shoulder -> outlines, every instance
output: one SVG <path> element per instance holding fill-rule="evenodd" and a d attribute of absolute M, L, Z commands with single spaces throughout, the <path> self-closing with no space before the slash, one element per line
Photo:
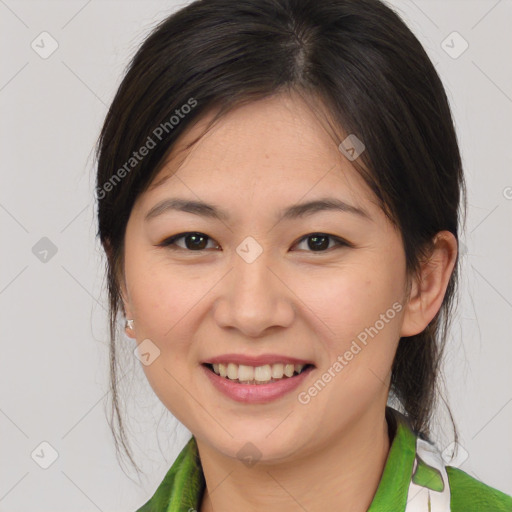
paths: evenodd
<path fill-rule="evenodd" d="M 512 497 L 496 489 L 491 487 L 476 479 L 459 469 L 448 465 L 446 469 L 448 476 L 450 486 L 451 498 L 451 508 L 452 512 L 512 512 Z"/>

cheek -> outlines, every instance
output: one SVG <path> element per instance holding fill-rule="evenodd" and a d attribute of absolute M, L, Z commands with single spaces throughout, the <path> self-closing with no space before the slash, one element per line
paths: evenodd
<path fill-rule="evenodd" d="M 356 263 L 341 269 L 334 270 L 328 282 L 324 280 L 311 281 L 303 290 L 304 297 L 308 297 L 307 304 L 315 313 L 315 330 L 326 357 L 322 361 L 322 371 L 337 375 L 332 379 L 335 383 L 324 396 L 325 404 L 336 403 L 344 403 L 347 408 L 353 407 L 351 400 L 356 396 L 364 403 L 385 392 L 399 337 L 403 306 L 400 302 L 403 283 L 402 263 L 399 254 L 381 257 L 370 254 Z"/>
<path fill-rule="evenodd" d="M 198 280 L 198 290 L 190 280 L 183 277 L 183 273 L 177 272 L 161 262 L 157 265 L 153 259 L 135 254 L 126 265 L 127 280 L 130 284 L 130 295 L 137 327 L 137 340 L 139 344 L 148 338 L 154 345 L 149 345 L 158 355 L 148 364 L 142 364 L 142 368 L 150 385 L 157 396 L 179 421 L 186 422 L 190 405 L 188 395 L 183 392 L 183 386 L 188 377 L 188 361 L 191 357 L 190 342 L 190 326 L 188 320 L 193 317 L 194 307 L 205 292 Z"/>
<path fill-rule="evenodd" d="M 345 415 L 363 411 L 372 400 L 387 394 L 391 369 L 399 337 L 402 306 L 399 301 L 400 295 L 399 276 L 384 272 L 385 268 L 360 265 L 334 275 L 330 283 L 319 287 L 312 287 L 308 292 L 308 304 L 319 319 L 315 321 L 315 332 L 323 354 L 318 378 L 327 383 L 326 391 L 316 403 L 318 414 L 328 415 L 336 423 Z M 357 404 L 353 401 L 357 397 Z"/>
<path fill-rule="evenodd" d="M 296 282 L 302 282 L 297 294 L 303 301 L 307 309 L 314 313 L 313 318 L 317 326 L 327 339 L 332 339 L 334 344 L 337 340 L 342 345 L 348 339 L 354 337 L 366 327 L 372 325 L 379 320 L 381 314 L 385 314 L 401 296 L 402 277 L 392 263 L 382 261 L 379 263 L 369 259 L 342 268 L 332 269 L 304 279 L 304 276 Z M 396 311 L 392 310 L 388 316 L 396 317 Z"/>
<path fill-rule="evenodd" d="M 201 299 L 202 291 L 206 284 L 194 279 L 190 279 L 185 272 L 166 263 L 160 256 L 156 257 L 153 253 L 144 253 L 140 251 L 134 251 L 126 261 L 126 274 L 130 289 L 130 297 L 137 323 L 137 337 L 141 339 L 146 338 L 158 340 L 162 344 L 168 339 L 175 338 L 176 331 L 179 331 L 179 322 Z"/>
<path fill-rule="evenodd" d="M 149 338 L 159 350 L 159 357 L 151 364 L 143 367 L 147 378 L 156 393 L 167 404 L 180 404 L 184 398 L 180 384 L 188 379 L 190 368 L 197 364 L 197 349 L 193 343 L 193 334 L 201 323 L 207 313 L 207 305 L 208 293 L 218 280 L 218 276 L 194 268 L 169 264 L 165 259 L 165 255 L 152 252 L 134 251 L 126 262 L 127 281 L 130 285 L 130 295 L 137 327 L 136 331 L 138 343 Z"/>

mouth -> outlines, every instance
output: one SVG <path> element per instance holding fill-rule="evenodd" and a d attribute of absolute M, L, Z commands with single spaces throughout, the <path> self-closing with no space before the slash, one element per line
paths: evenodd
<path fill-rule="evenodd" d="M 260 385 L 273 383 L 293 378 L 306 372 L 310 369 L 314 368 L 314 365 L 309 363 L 303 364 L 285 363 L 287 362 L 279 363 L 267 364 L 259 366 L 255 366 L 227 362 L 223 363 L 202 363 L 202 365 L 210 371 L 218 376 L 234 383 L 250 385 Z"/>

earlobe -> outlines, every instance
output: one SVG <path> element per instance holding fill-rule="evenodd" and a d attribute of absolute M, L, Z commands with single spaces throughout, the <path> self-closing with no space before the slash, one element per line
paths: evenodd
<path fill-rule="evenodd" d="M 121 302 L 122 312 L 127 322 L 124 327 L 126 335 L 131 338 L 135 339 L 135 336 L 133 326 L 133 318 L 131 309 L 129 305 L 125 279 L 124 275 L 118 278 L 120 298 Z M 109 239 L 105 239 L 104 244 L 104 249 L 108 260 L 110 265 L 115 265 L 113 254 L 114 254 L 112 246 Z"/>
<path fill-rule="evenodd" d="M 125 334 L 129 337 L 135 339 L 136 339 L 134 327 L 134 320 L 130 312 L 126 312 L 125 314 L 125 318 L 126 320 L 124 330 L 125 328 Z"/>
<path fill-rule="evenodd" d="M 457 239 L 450 231 L 441 231 L 434 237 L 434 247 L 428 260 L 422 263 L 419 275 L 415 276 L 411 284 L 409 299 L 406 305 L 400 336 L 405 337 L 416 335 L 423 331 L 435 316 L 441 307 L 450 278 L 454 268 L 457 256 Z"/>
<path fill-rule="evenodd" d="M 129 337 L 135 339 L 136 339 L 134 328 L 134 322 L 132 314 L 130 308 L 126 306 L 126 303 L 124 303 L 124 315 L 126 320 L 125 325 L 125 334 Z"/>
<path fill-rule="evenodd" d="M 133 315 L 128 297 L 125 280 L 123 276 L 120 280 L 119 288 L 121 301 L 124 315 L 126 320 L 125 327 L 125 332 L 127 336 L 131 338 L 136 339 L 134 328 L 134 324 Z"/>
<path fill-rule="evenodd" d="M 125 332 L 127 336 L 133 339 L 137 339 L 136 338 L 134 331 L 134 320 L 132 319 L 127 319 L 126 321 L 125 328 Z"/>

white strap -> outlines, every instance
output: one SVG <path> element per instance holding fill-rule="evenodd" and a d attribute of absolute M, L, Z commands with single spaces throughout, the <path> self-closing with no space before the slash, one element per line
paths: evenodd
<path fill-rule="evenodd" d="M 417 437 L 416 448 L 417 457 L 421 458 L 424 463 L 438 470 L 443 480 L 444 487 L 441 492 L 416 484 L 411 480 L 409 488 L 405 512 L 450 512 L 450 500 L 451 496 L 448 477 L 442 456 L 434 445 L 424 440 Z M 414 462 L 413 475 L 419 462 L 416 457 Z"/>

